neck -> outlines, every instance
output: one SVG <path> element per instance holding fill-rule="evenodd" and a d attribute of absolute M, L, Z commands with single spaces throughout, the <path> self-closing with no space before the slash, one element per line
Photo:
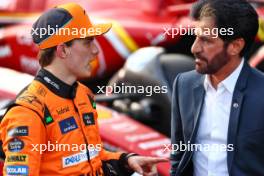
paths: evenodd
<path fill-rule="evenodd" d="M 233 59 L 230 59 L 230 62 L 228 63 L 224 66 L 218 71 L 214 74 L 209 75 L 210 80 L 212 85 L 215 89 L 217 89 L 217 85 L 222 81 L 225 79 L 238 67 L 242 60 L 241 58 L 237 58 Z"/>
<path fill-rule="evenodd" d="M 53 64 L 49 65 L 43 68 L 45 69 L 51 73 L 59 79 L 69 85 L 73 85 L 74 82 L 76 82 L 77 78 L 75 77 L 71 74 L 61 65 L 60 65 Z"/>

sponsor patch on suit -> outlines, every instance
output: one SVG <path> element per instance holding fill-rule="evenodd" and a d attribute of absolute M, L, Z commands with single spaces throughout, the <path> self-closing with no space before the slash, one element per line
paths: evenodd
<path fill-rule="evenodd" d="M 70 117 L 68 118 L 63 120 L 59 122 L 60 129 L 62 134 L 65 134 L 69 132 L 78 128 L 77 124 L 74 118 L 75 117 Z"/>
<path fill-rule="evenodd" d="M 92 112 L 88 112 L 90 113 L 85 113 L 82 115 L 83 121 L 86 126 L 90 125 L 94 125 L 95 124 L 94 115 Z"/>
<path fill-rule="evenodd" d="M 10 166 L 6 166 L 6 171 L 7 175 L 28 175 L 28 166 L 18 165 L 8 165 Z"/>
<path fill-rule="evenodd" d="M 8 150 L 11 152 L 17 152 L 21 151 L 24 147 L 24 142 L 21 140 L 17 138 L 15 138 L 11 139 L 8 143 Z"/>
<path fill-rule="evenodd" d="M 65 157 L 62 158 L 62 162 L 63 168 L 72 166 L 77 165 L 80 163 L 87 161 L 88 161 L 87 151 L 86 152 L 85 150 L 78 153 Z M 95 150 L 93 150 L 89 151 L 90 160 L 91 159 L 92 159 L 97 156 L 99 152 Z"/>
<path fill-rule="evenodd" d="M 28 126 L 19 126 L 14 128 L 13 128 L 9 130 L 8 131 L 8 136 L 14 137 L 17 136 L 28 136 Z"/>
<path fill-rule="evenodd" d="M 28 155 L 24 154 L 13 154 L 11 155 L 9 154 L 6 159 L 7 163 L 11 163 L 12 164 L 16 163 L 17 164 L 27 164 L 28 162 Z"/>

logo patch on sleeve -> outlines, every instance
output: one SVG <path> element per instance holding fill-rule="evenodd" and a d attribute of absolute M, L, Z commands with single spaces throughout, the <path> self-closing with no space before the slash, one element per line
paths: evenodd
<path fill-rule="evenodd" d="M 78 128 L 78 127 L 74 118 L 75 117 L 70 117 L 68 118 L 63 120 L 59 122 L 60 129 L 62 134 L 68 133 L 69 132 Z"/>
<path fill-rule="evenodd" d="M 20 164 L 27 164 L 28 162 L 28 155 L 24 154 L 13 154 L 11 155 L 9 154 L 6 159 L 7 163 L 10 163 L 15 164 L 13 163 Z"/>
<path fill-rule="evenodd" d="M 21 151 L 24 147 L 24 142 L 21 140 L 17 138 L 14 138 L 10 140 L 8 144 L 8 150 L 11 152 L 17 152 Z"/>
<path fill-rule="evenodd" d="M 6 171 L 7 175 L 28 175 L 28 166 L 18 165 L 9 165 L 11 166 L 6 166 Z"/>
<path fill-rule="evenodd" d="M 17 136 L 28 136 L 28 126 L 20 126 L 13 128 L 8 131 L 8 136 L 14 137 Z"/>
<path fill-rule="evenodd" d="M 87 126 L 90 125 L 94 125 L 95 124 L 94 115 L 92 112 L 88 112 L 90 113 L 85 113 L 82 115 L 84 124 Z"/>

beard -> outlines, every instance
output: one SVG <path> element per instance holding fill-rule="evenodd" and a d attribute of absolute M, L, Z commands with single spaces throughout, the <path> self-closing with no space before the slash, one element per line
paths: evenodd
<path fill-rule="evenodd" d="M 222 51 L 217 54 L 211 59 L 210 60 L 203 56 L 198 53 L 194 53 L 194 56 L 197 58 L 199 58 L 200 62 L 196 63 L 195 68 L 198 73 L 205 74 L 214 74 L 216 73 L 224 66 L 229 62 L 229 59 L 226 50 L 226 48 L 223 48 Z"/>

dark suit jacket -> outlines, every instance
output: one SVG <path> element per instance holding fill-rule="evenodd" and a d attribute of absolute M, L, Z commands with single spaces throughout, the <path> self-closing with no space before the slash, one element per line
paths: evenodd
<path fill-rule="evenodd" d="M 227 144 L 233 144 L 234 151 L 227 151 L 227 159 L 228 171 L 230 176 L 264 176 L 264 75 L 260 72 L 252 68 L 246 63 L 245 63 L 240 74 L 233 93 L 228 131 Z M 179 144 L 180 142 L 187 143 L 189 140 L 192 145 L 195 141 L 205 94 L 203 84 L 205 76 L 200 74 L 195 71 L 191 71 L 178 75 L 174 82 L 173 88 L 172 107 L 172 111 L 171 134 L 172 144 Z M 192 151 L 188 151 L 182 152 L 178 151 L 171 154 L 171 162 L 172 166 L 171 171 L 172 176 L 192 175 Z"/>

